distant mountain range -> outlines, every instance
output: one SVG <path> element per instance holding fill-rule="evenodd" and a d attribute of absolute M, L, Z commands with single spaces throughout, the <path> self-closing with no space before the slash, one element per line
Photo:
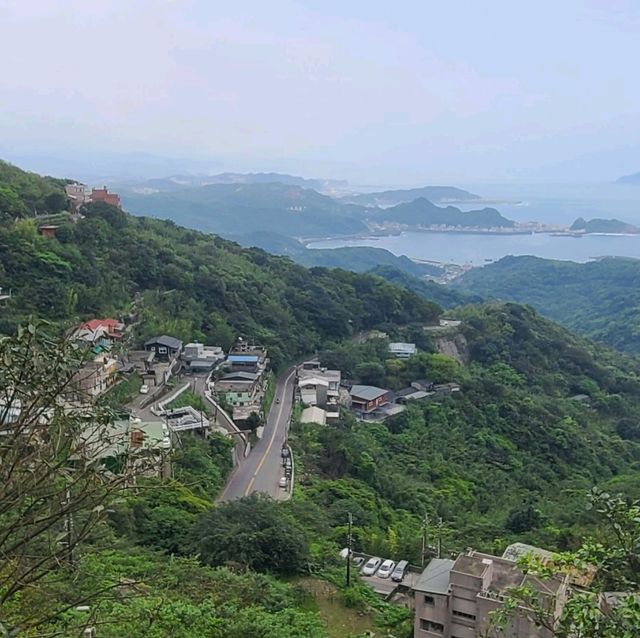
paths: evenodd
<path fill-rule="evenodd" d="M 326 191 L 333 192 L 346 189 L 349 183 L 345 180 L 314 179 L 279 173 L 241 173 L 226 172 L 214 175 L 174 175 L 163 178 L 156 178 L 139 181 L 123 182 L 114 186 L 116 188 L 143 194 L 152 194 L 156 192 L 173 192 L 189 188 L 195 188 L 212 185 L 223 184 L 260 184 L 277 183 L 313 189 L 321 192 Z"/>
<path fill-rule="evenodd" d="M 394 190 L 378 192 L 348 195 L 341 198 L 341 201 L 360 205 L 368 207 L 388 207 L 403 203 L 411 202 L 419 198 L 424 198 L 436 202 L 463 202 L 467 201 L 480 200 L 479 196 L 462 189 L 454 187 L 442 186 L 427 186 L 419 188 Z"/>
<path fill-rule="evenodd" d="M 616 180 L 616 183 L 620 184 L 633 185 L 640 185 L 640 172 L 627 175 L 621 177 Z"/>
<path fill-rule="evenodd" d="M 605 233 L 628 234 L 635 234 L 640 233 L 640 228 L 617 219 L 607 219 L 595 218 L 587 221 L 580 217 L 571 225 L 570 230 L 575 231 L 581 231 L 587 233 Z"/>
<path fill-rule="evenodd" d="M 441 208 L 424 198 L 388 208 L 374 208 L 353 204 L 341 198 L 333 198 L 306 187 L 278 182 L 224 183 L 201 186 L 195 181 L 191 187 L 182 181 L 181 188 L 175 188 L 175 177 L 168 180 L 150 181 L 154 191 L 134 192 L 130 190 L 121 192 L 124 209 L 136 214 L 171 219 L 177 223 L 226 236 L 233 236 L 250 232 L 272 232 L 289 237 L 320 237 L 352 235 L 361 235 L 386 224 L 399 224 L 409 228 L 442 225 L 468 228 L 512 227 L 514 222 L 505 218 L 495 209 L 487 208 L 477 211 L 463 212 L 452 206 Z"/>

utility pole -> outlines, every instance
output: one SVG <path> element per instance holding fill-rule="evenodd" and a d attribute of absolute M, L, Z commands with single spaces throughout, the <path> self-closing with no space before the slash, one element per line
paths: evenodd
<path fill-rule="evenodd" d="M 350 574 L 352 554 L 352 514 L 350 511 L 348 514 L 348 528 L 347 547 L 348 551 L 346 561 L 346 586 L 349 587 L 351 582 L 351 574 Z"/>
<path fill-rule="evenodd" d="M 428 546 L 428 533 L 430 522 L 429 518 L 428 513 L 425 513 L 424 519 L 422 527 L 422 542 L 421 561 L 421 565 L 424 569 L 425 558 Z"/>
<path fill-rule="evenodd" d="M 440 517 L 437 526 L 438 530 L 437 549 L 437 556 L 439 559 L 442 558 L 442 535 L 443 521 L 442 517 Z"/>

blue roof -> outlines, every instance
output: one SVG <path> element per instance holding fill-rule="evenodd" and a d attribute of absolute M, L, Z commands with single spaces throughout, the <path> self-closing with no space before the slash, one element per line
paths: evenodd
<path fill-rule="evenodd" d="M 226 358 L 231 362 L 256 362 L 260 359 L 258 355 L 230 355 Z"/>

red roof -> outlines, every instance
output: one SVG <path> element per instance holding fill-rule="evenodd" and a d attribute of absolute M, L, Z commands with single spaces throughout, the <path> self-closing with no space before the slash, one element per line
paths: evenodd
<path fill-rule="evenodd" d="M 121 325 L 121 322 L 111 318 L 106 319 L 94 319 L 81 324 L 80 328 L 83 329 L 96 330 L 101 327 L 105 328 L 109 332 L 116 330 L 119 325 Z"/>

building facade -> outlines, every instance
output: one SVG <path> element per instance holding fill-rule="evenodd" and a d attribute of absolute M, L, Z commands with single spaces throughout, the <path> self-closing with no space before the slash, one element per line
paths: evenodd
<path fill-rule="evenodd" d="M 540 601 L 551 610 L 560 611 L 566 600 L 568 588 L 567 582 L 558 580 L 542 580 L 523 573 L 515 562 L 506 558 L 469 551 L 454 560 L 433 558 L 414 586 L 415 613 L 414 638 L 474 638 L 491 634 L 493 630 L 496 636 L 526 638 L 552 638 L 552 633 L 546 629 L 539 628 L 523 607 L 514 610 L 506 627 L 500 632 L 495 633 L 491 615 L 504 607 L 509 589 L 526 585 L 538 591 Z"/>

